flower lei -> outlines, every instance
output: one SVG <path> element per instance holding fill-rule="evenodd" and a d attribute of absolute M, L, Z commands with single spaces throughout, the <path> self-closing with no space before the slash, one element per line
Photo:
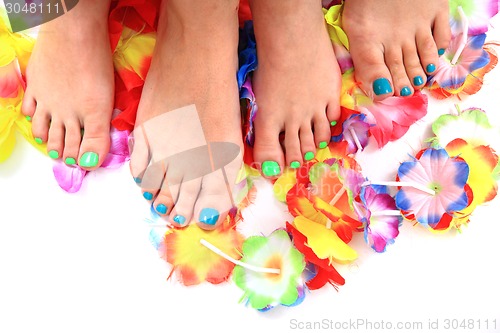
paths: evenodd
<path fill-rule="evenodd" d="M 376 252 L 385 252 L 397 239 L 401 223 L 412 223 L 423 227 L 434 233 L 443 233 L 454 229 L 460 231 L 469 223 L 475 208 L 492 200 L 497 194 L 500 175 L 500 161 L 496 152 L 500 148 L 491 145 L 500 135 L 499 130 L 489 123 L 486 112 L 477 108 L 462 110 L 457 106 L 456 112 L 441 116 L 432 123 L 432 136 L 426 142 L 427 146 L 400 164 L 396 175 L 389 181 L 367 179 L 356 158 L 374 139 L 379 149 L 390 142 L 400 139 L 414 123 L 426 116 L 429 97 L 438 99 L 463 98 L 477 93 L 481 88 L 484 76 L 497 65 L 496 43 L 486 42 L 487 20 L 498 13 L 497 1 L 478 2 L 450 0 L 453 39 L 423 91 L 417 92 L 411 97 L 391 97 L 379 102 L 372 101 L 358 88 L 349 54 L 347 37 L 341 27 L 342 4 L 332 1 L 324 5 L 325 20 L 342 70 L 341 118 L 332 129 L 330 146 L 318 151 L 315 159 L 294 170 L 288 169 L 271 184 L 275 200 L 286 208 L 288 217 L 279 228 L 264 232 L 245 225 L 245 214 L 256 200 L 256 183 L 262 182 L 259 172 L 248 165 L 243 168 L 247 180 L 240 184 L 240 203 L 219 229 L 208 233 L 193 224 L 183 229 L 168 228 L 152 209 L 149 220 L 151 241 L 160 255 L 172 268 L 170 277 L 176 276 L 185 286 L 206 282 L 217 284 L 232 281 L 243 291 L 241 302 L 261 311 L 267 311 L 279 305 L 291 306 L 300 304 L 306 295 L 306 290 L 315 290 L 330 284 L 339 289 L 346 282 L 337 269 L 356 260 L 357 252 L 351 241 L 362 233 L 366 244 Z M 115 113 L 112 123 L 112 147 L 103 167 L 117 167 L 128 161 L 127 134 L 133 130 L 135 115 L 155 41 L 155 12 L 158 2 L 131 2 L 125 5 L 114 2 L 110 12 L 110 36 L 112 41 L 117 82 Z M 34 143 L 29 121 L 20 115 L 26 65 L 35 40 L 21 33 L 10 33 L 5 23 L 0 23 L 0 163 L 8 159 L 15 145 L 14 131 L 18 131 L 38 150 L 45 152 L 45 147 Z M 247 6 L 242 2 L 241 17 L 240 69 L 238 81 L 245 119 L 245 142 L 250 152 L 253 141 L 253 121 L 257 111 L 251 82 L 252 74 L 258 64 L 251 20 Z M 55 163 L 54 173 L 61 188 L 71 193 L 79 190 L 86 174 L 82 169 Z M 246 163 L 251 160 L 246 152 Z M 126 10 L 133 5 L 134 11 Z"/>

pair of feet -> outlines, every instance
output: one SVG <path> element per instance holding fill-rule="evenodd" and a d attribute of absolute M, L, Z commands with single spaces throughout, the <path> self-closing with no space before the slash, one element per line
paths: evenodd
<path fill-rule="evenodd" d="M 236 80 L 238 36 L 238 0 L 171 0 L 162 2 L 156 45 L 138 110 L 134 134 L 135 142 L 130 164 L 132 175 L 141 186 L 145 199 L 151 202 L 158 213 L 176 226 L 184 226 L 193 220 L 205 229 L 212 229 L 222 221 L 234 203 L 231 189 L 237 180 L 242 161 L 242 139 L 238 89 Z M 317 148 L 323 148 L 330 140 L 330 125 L 339 117 L 340 71 L 323 19 L 320 0 L 273 1 L 253 0 L 251 6 L 258 49 L 259 66 L 253 76 L 253 85 L 259 110 L 255 122 L 254 159 L 267 177 L 278 176 L 286 166 L 297 167 L 314 157 Z M 46 142 L 49 156 L 59 158 L 69 165 L 77 164 L 88 170 L 98 168 L 105 158 L 110 144 L 109 131 L 114 95 L 113 63 L 106 22 L 110 1 L 90 0 L 80 2 L 71 12 L 42 26 L 27 72 L 27 87 L 22 112 L 33 119 L 33 136 L 40 142 Z M 356 70 L 356 77 L 368 95 L 378 100 L 393 95 L 408 96 L 422 87 L 437 63 L 440 51 L 449 45 L 448 0 L 427 1 L 417 6 L 411 0 L 349 0 L 344 3 L 343 24 L 350 41 L 350 50 Z M 224 167 L 214 168 L 211 148 L 213 142 L 233 143 L 241 152 Z M 182 152 L 195 151 L 200 147 L 204 160 L 211 161 L 211 167 L 199 167 L 195 176 L 188 174 L 188 166 L 174 161 Z M 192 15 L 193 8 L 205 15 Z M 284 133 L 283 143 L 278 138 Z"/>

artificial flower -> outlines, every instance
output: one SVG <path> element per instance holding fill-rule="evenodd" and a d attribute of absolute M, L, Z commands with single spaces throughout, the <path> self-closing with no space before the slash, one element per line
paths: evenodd
<path fill-rule="evenodd" d="M 16 57 L 18 61 L 21 73 L 25 75 L 27 66 L 33 47 L 34 47 L 35 39 L 24 33 L 20 32 L 13 33 L 8 27 L 3 18 L 0 15 L 0 49 L 0 53 L 6 52 L 10 52 L 10 49 L 14 50 Z"/>
<path fill-rule="evenodd" d="M 476 35 L 484 33 L 488 31 L 489 20 L 498 13 L 498 0 L 449 0 L 450 22 L 450 26 L 453 34 L 456 34 L 462 31 L 461 26 L 462 17 L 460 16 L 459 7 L 463 10 L 468 22 L 468 29 L 467 33 L 470 35 Z"/>
<path fill-rule="evenodd" d="M 301 276 L 305 266 L 305 262 L 302 254 L 295 248 L 288 234 L 285 230 L 279 229 L 271 233 L 268 237 L 260 236 L 251 236 L 244 241 L 242 248 L 242 257 L 240 261 L 254 266 L 278 269 L 280 270 L 279 274 L 255 272 L 242 266 L 235 266 L 233 273 L 233 280 L 237 286 L 244 291 L 243 299 L 252 307 L 256 309 L 266 309 L 280 304 L 288 306 L 296 304 L 300 299 L 300 295 L 299 291 L 303 283 Z"/>
<path fill-rule="evenodd" d="M 396 194 L 396 205 L 407 219 L 416 221 L 435 230 L 447 230 L 456 212 L 462 210 L 468 206 L 472 199 L 472 192 L 467 184 L 469 173 L 469 167 L 465 161 L 458 157 L 450 157 L 444 149 L 427 148 L 419 152 L 412 161 L 403 162 L 398 169 L 397 181 L 418 184 L 433 191 L 433 195 L 415 187 L 403 187 Z"/>
<path fill-rule="evenodd" d="M 402 219 L 401 215 L 397 215 L 399 216 L 383 213 L 387 211 L 397 211 L 395 200 L 391 195 L 387 193 L 385 187 L 373 186 L 367 186 L 362 189 L 359 197 L 366 209 L 367 214 L 361 219 L 365 223 L 364 234 L 365 241 L 377 252 L 384 252 L 388 244 L 392 244 L 399 233 L 399 229 Z"/>
<path fill-rule="evenodd" d="M 225 259 L 204 246 L 199 242 L 203 239 L 212 244 L 226 254 L 236 260 L 240 259 L 241 247 L 243 242 L 243 238 L 235 229 L 235 223 L 231 214 L 218 228 L 212 231 L 207 231 L 200 228 L 194 223 L 182 229 L 174 229 L 167 233 L 159 247 L 160 256 L 165 260 L 172 265 L 172 269 L 171 276 L 175 271 L 180 282 L 187 286 L 199 284 L 205 281 L 214 284 L 218 284 L 228 280 L 233 270 L 235 264 Z"/>
<path fill-rule="evenodd" d="M 367 146 L 370 134 L 370 125 L 365 121 L 366 115 L 353 110 L 348 109 L 344 107 L 341 107 L 341 115 L 337 124 L 331 128 L 331 133 L 332 135 L 331 140 L 334 142 L 338 142 L 344 139 L 348 144 L 346 153 L 351 154 L 363 149 Z"/>

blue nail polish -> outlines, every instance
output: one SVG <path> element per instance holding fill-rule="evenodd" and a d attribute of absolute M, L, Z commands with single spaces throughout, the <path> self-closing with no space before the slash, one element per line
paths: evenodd
<path fill-rule="evenodd" d="M 420 76 L 416 76 L 413 80 L 414 87 L 415 86 L 419 86 L 423 84 L 424 82 L 422 77 Z"/>
<path fill-rule="evenodd" d="M 179 224 L 179 225 L 183 225 L 186 221 L 186 218 L 184 216 L 180 215 L 176 215 L 175 217 L 174 215 L 173 221 Z"/>
<path fill-rule="evenodd" d="M 140 184 L 142 181 L 143 180 L 139 177 L 134 177 L 134 180 L 136 184 Z"/>
<path fill-rule="evenodd" d="M 428 64 L 426 68 L 427 72 L 430 73 L 434 72 L 436 70 L 436 66 L 435 65 L 431 63 L 432 64 Z"/>
<path fill-rule="evenodd" d="M 146 200 L 152 200 L 153 196 L 153 194 L 149 192 L 145 192 L 144 191 L 143 196 Z"/>
<path fill-rule="evenodd" d="M 392 93 L 393 91 L 389 81 L 385 78 L 378 78 L 380 79 L 376 79 L 373 83 L 373 90 L 376 95 L 380 95 Z"/>
<path fill-rule="evenodd" d="M 411 94 L 412 93 L 410 88 L 406 86 L 402 88 L 400 92 L 400 96 L 407 97 L 405 96 L 410 96 Z"/>
<path fill-rule="evenodd" d="M 167 213 L 167 209 L 166 205 L 162 204 L 160 204 L 156 206 L 156 211 L 161 214 L 165 214 Z"/>
<path fill-rule="evenodd" d="M 200 212 L 199 221 L 208 225 L 215 225 L 217 222 L 219 218 L 219 213 L 216 209 L 210 208 L 205 208 Z"/>
<path fill-rule="evenodd" d="M 441 56 L 445 53 L 445 49 L 443 48 L 442 48 L 438 50 L 438 55 Z"/>

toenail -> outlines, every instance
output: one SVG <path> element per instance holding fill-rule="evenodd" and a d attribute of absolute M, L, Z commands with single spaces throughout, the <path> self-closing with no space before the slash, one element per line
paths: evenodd
<path fill-rule="evenodd" d="M 412 93 L 410 88 L 406 86 L 402 88 L 400 92 L 400 95 L 404 97 L 412 95 L 410 94 Z"/>
<path fill-rule="evenodd" d="M 180 215 L 176 215 L 175 217 L 174 215 L 173 221 L 181 225 L 185 223 L 186 222 L 186 218 L 184 216 Z"/>
<path fill-rule="evenodd" d="M 420 76 L 416 76 L 415 78 L 414 76 L 413 82 L 414 86 L 419 86 L 423 84 L 424 82 L 422 77 Z"/>
<path fill-rule="evenodd" d="M 25 116 L 25 118 L 27 121 L 31 121 L 32 119 L 32 117 L 30 116 Z"/>
<path fill-rule="evenodd" d="M 301 165 L 299 161 L 293 161 L 290 163 L 290 167 L 293 169 L 296 169 L 300 167 L 300 165 Z"/>
<path fill-rule="evenodd" d="M 35 140 L 34 141 L 38 144 L 43 144 L 43 140 L 41 138 L 37 137 L 33 139 Z"/>
<path fill-rule="evenodd" d="M 166 205 L 162 204 L 160 204 L 156 206 L 156 211 L 161 214 L 165 214 L 167 213 L 167 209 Z"/>
<path fill-rule="evenodd" d="M 329 144 L 325 141 L 323 141 L 319 143 L 318 146 L 320 149 L 323 149 L 327 147 L 328 145 Z"/>
<path fill-rule="evenodd" d="M 59 154 L 58 151 L 54 150 L 50 150 L 48 153 L 49 157 L 53 159 L 57 159 L 59 158 Z"/>
<path fill-rule="evenodd" d="M 315 155 L 314 152 L 310 152 L 312 151 L 305 153 L 304 155 L 304 159 L 307 161 L 309 161 L 313 159 Z"/>
<path fill-rule="evenodd" d="M 432 64 L 428 64 L 426 68 L 427 72 L 430 73 L 434 72 L 436 70 L 436 66 L 435 65 L 431 63 Z"/>
<path fill-rule="evenodd" d="M 201 222 L 208 225 L 215 225 L 217 222 L 219 218 L 219 213 L 216 209 L 210 208 L 205 208 L 200 212 L 199 221 Z"/>
<path fill-rule="evenodd" d="M 332 126 L 333 126 L 337 125 L 337 121 L 333 120 L 335 121 L 331 121 L 330 124 Z"/>
<path fill-rule="evenodd" d="M 76 164 L 76 160 L 75 159 L 71 157 L 67 157 L 65 160 L 65 164 L 69 165 L 73 165 Z"/>
<path fill-rule="evenodd" d="M 385 78 L 378 78 L 380 79 L 376 79 L 373 83 L 373 90 L 376 95 L 380 95 L 392 93 L 392 88 L 389 81 Z"/>
<path fill-rule="evenodd" d="M 152 200 L 153 196 L 154 195 L 150 192 L 145 192 L 144 191 L 143 196 L 146 200 Z"/>
<path fill-rule="evenodd" d="M 265 176 L 270 177 L 276 176 L 280 174 L 281 170 L 280 167 L 278 163 L 274 161 L 266 161 L 262 163 L 262 172 Z"/>
<path fill-rule="evenodd" d="M 140 184 L 142 181 L 143 180 L 139 177 L 134 177 L 134 181 L 136 184 Z"/>
<path fill-rule="evenodd" d="M 441 56 L 445 53 L 445 49 L 444 48 L 440 48 L 438 51 L 438 55 Z"/>
<path fill-rule="evenodd" d="M 99 159 L 99 155 L 93 152 L 85 152 L 81 157 L 79 161 L 79 165 L 83 167 L 93 167 L 97 166 Z"/>

